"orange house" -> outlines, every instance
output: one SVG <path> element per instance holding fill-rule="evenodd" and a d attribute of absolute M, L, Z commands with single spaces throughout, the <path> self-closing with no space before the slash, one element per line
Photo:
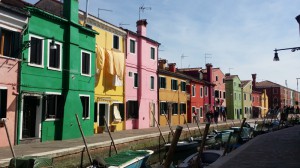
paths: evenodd
<path fill-rule="evenodd" d="M 159 60 L 159 66 L 158 70 L 159 82 L 158 87 L 159 85 L 159 125 L 163 126 L 167 125 L 168 120 L 171 126 L 180 125 L 184 124 L 187 119 L 187 102 L 189 98 L 189 95 L 186 90 L 187 86 L 189 82 L 189 77 L 176 70 L 176 64 L 171 62 L 167 68 L 166 65 L 166 60 Z"/>

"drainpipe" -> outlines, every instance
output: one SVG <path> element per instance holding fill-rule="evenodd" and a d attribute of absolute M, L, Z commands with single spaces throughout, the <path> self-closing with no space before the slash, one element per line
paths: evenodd
<path fill-rule="evenodd" d="M 127 111 L 126 102 L 126 85 L 125 87 L 126 81 L 126 67 L 127 51 L 127 38 L 129 34 L 128 30 L 127 32 L 127 34 L 123 39 L 123 44 L 125 57 L 124 61 L 125 67 L 124 65 L 123 80 L 123 95 L 124 93 L 123 99 L 124 109 L 123 114 L 124 112 L 124 125 L 123 123 L 124 130 L 128 129 L 126 127 L 127 114 L 126 116 Z"/>

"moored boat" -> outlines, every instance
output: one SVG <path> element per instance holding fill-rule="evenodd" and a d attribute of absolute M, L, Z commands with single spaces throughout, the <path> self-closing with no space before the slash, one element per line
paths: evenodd
<path fill-rule="evenodd" d="M 199 167 L 203 167 L 207 166 L 211 164 L 221 157 L 222 156 L 224 151 L 220 150 L 206 150 L 205 152 L 204 150 L 201 156 L 201 162 L 199 166 Z M 197 153 L 199 152 L 195 153 L 186 158 L 186 159 L 176 167 L 180 168 L 186 168 L 193 167 L 193 165 L 196 161 L 199 153 Z"/>
<path fill-rule="evenodd" d="M 153 152 L 152 150 L 135 150 L 137 151 L 131 150 L 127 150 L 129 151 L 124 151 L 112 156 L 108 158 L 105 158 L 104 161 L 98 160 L 94 160 L 93 162 L 93 166 L 90 166 L 90 168 L 98 168 L 102 167 L 113 168 L 140 168 L 147 167 L 146 164 L 147 161 Z"/>

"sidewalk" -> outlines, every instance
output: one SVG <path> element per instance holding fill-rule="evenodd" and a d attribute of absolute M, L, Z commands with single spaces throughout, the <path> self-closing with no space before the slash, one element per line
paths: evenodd
<path fill-rule="evenodd" d="M 261 135 L 256 137 L 232 152 L 216 161 L 216 162 L 209 166 L 211 168 L 255 168 L 300 168 L 300 125 L 295 125 L 297 126 L 292 127 Z"/>
<path fill-rule="evenodd" d="M 13 147 L 15 152 L 15 156 L 25 156 L 29 155 L 34 156 L 46 156 L 55 157 L 60 156 L 64 154 L 73 152 L 80 151 L 84 148 L 84 144 L 82 138 L 77 138 L 77 139 L 58 141 L 52 141 L 40 143 L 21 144 Z M 152 137 L 156 137 L 160 134 L 157 127 L 151 127 L 153 128 L 142 129 L 126 130 L 122 131 L 112 132 L 112 136 L 116 144 L 118 144 L 145 138 Z M 109 146 L 111 143 L 111 141 L 108 133 L 104 133 L 102 134 L 96 134 L 90 137 L 86 137 L 86 141 L 89 148 L 100 146 Z M 11 151 L 9 147 L 0 148 L 0 167 L 4 165 L 8 165 L 9 161 L 12 157 Z M 168 125 L 161 128 L 163 135 L 168 135 L 170 131 Z M 197 124 L 188 123 L 190 130 L 198 130 Z M 233 121 L 228 119 L 227 125 L 232 125 Z M 217 125 L 212 123 L 210 127 L 217 129 Z M 236 125 L 240 124 L 240 120 L 233 120 Z M 225 125 L 227 124 L 224 122 L 219 122 L 218 126 Z M 205 124 L 200 124 L 200 128 L 204 130 Z M 186 125 L 180 125 L 186 130 L 187 130 Z M 255 122 L 255 120 L 249 120 L 246 122 Z M 173 126 L 172 128 L 174 129 L 177 127 Z"/>

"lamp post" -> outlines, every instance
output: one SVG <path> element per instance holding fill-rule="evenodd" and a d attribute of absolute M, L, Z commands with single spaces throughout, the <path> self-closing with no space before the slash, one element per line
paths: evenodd
<path fill-rule="evenodd" d="M 294 47 L 290 48 L 286 48 L 278 49 L 273 50 L 275 51 L 273 61 L 279 61 L 279 57 L 277 51 L 286 50 L 291 50 L 291 52 L 296 52 L 294 51 L 300 50 L 300 47 Z"/>

